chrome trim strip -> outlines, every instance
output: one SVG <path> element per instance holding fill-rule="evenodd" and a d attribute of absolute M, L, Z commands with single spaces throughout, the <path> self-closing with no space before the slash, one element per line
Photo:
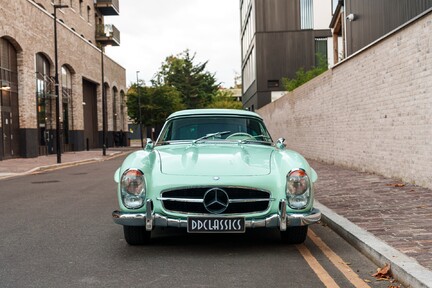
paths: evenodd
<path fill-rule="evenodd" d="M 196 203 L 203 203 L 203 199 L 186 198 L 182 198 L 166 197 L 158 197 L 157 200 L 162 201 L 174 201 L 179 202 Z"/>
<path fill-rule="evenodd" d="M 164 190 L 160 192 L 161 195 L 165 193 L 166 192 L 170 192 L 179 190 L 198 189 L 209 189 L 213 188 L 230 189 L 240 189 L 257 191 L 266 193 L 270 195 L 272 194 L 269 190 L 261 189 L 253 187 L 242 186 L 232 185 L 220 185 L 222 186 L 214 185 L 200 185 L 198 186 L 186 186 L 173 188 Z"/>
<path fill-rule="evenodd" d="M 172 201 L 190 203 L 203 203 L 203 199 L 184 198 L 164 197 L 158 197 L 157 200 L 162 201 Z M 247 199 L 229 199 L 229 203 L 243 203 L 262 202 L 268 202 L 276 200 L 273 198 L 249 198 Z"/>
<path fill-rule="evenodd" d="M 126 213 L 119 211 L 115 211 L 112 213 L 113 221 L 117 224 L 131 226 L 146 226 L 147 230 L 147 223 L 152 223 L 152 227 L 166 227 L 187 228 L 187 219 L 174 219 L 158 214 L 152 214 L 151 212 L 143 213 Z M 310 213 L 298 214 L 292 214 L 286 213 L 286 227 L 310 225 L 317 222 L 321 219 L 321 212 L 317 209 L 314 208 Z M 274 214 L 264 219 L 255 220 L 255 219 L 245 221 L 246 228 L 264 228 L 279 227 L 283 232 L 284 222 L 283 218 L 284 214 L 283 208 L 279 215 Z M 151 206 L 151 200 L 146 202 L 146 204 Z M 147 222 L 147 214 L 151 214 L 150 218 Z M 280 207 L 286 207 L 285 204 Z"/>
<path fill-rule="evenodd" d="M 229 199 L 229 203 L 244 203 L 261 202 L 269 202 L 272 200 L 269 198 L 259 198 L 253 199 L 255 198 L 251 198 L 249 199 Z"/>

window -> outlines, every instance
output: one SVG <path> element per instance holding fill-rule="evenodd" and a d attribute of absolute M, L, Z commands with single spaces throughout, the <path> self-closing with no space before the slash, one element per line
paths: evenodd
<path fill-rule="evenodd" d="M 300 11 L 301 25 L 301 29 L 313 29 L 313 0 L 300 0 Z"/>
<path fill-rule="evenodd" d="M 79 0 L 79 12 L 82 17 L 83 15 L 83 0 Z"/>
<path fill-rule="evenodd" d="M 320 58 L 324 58 L 323 60 L 327 61 L 328 57 L 327 38 L 315 38 L 315 66 L 318 66 L 320 62 Z"/>
<path fill-rule="evenodd" d="M 187 117 L 175 119 L 169 122 L 161 133 L 160 141 L 171 141 L 194 140 L 205 136 L 209 134 L 220 133 L 208 139 L 212 140 L 230 140 L 230 135 L 237 133 L 245 133 L 249 134 L 259 141 L 271 142 L 271 138 L 262 122 L 256 119 L 244 117 L 222 115 L 222 116 L 191 117 Z"/>
<path fill-rule="evenodd" d="M 65 144 L 69 144 L 70 117 L 72 117 L 71 108 L 72 108 L 71 104 L 72 96 L 72 75 L 70 71 L 66 66 L 62 66 L 61 71 L 61 84 L 62 90 L 61 88 L 62 94 L 61 98 L 62 100 L 62 116 L 63 126 L 62 124 L 63 132 L 63 139 Z"/>
<path fill-rule="evenodd" d="M 90 6 L 87 6 L 87 21 L 90 22 L 91 16 L 91 10 Z"/>
<path fill-rule="evenodd" d="M 53 121 L 53 116 L 52 114 L 55 108 L 54 82 L 52 78 L 49 76 L 50 66 L 49 62 L 46 57 L 42 54 L 38 53 L 36 56 L 36 84 L 37 106 L 37 114 L 39 138 L 39 144 L 42 146 L 48 145 L 49 152 L 53 152 L 53 141 L 52 137 Z"/>
<path fill-rule="evenodd" d="M 243 93 L 245 93 L 252 83 L 255 81 L 256 77 L 256 73 L 255 60 L 256 56 L 254 47 L 252 49 L 247 59 L 242 71 L 243 79 Z"/>
<path fill-rule="evenodd" d="M 120 118 L 120 127 L 121 131 L 123 130 L 125 122 L 125 117 L 124 119 L 126 104 L 126 99 L 125 94 L 123 90 L 121 90 L 120 93 L 120 112 L 119 110 L 120 115 L 119 120 Z"/>
<path fill-rule="evenodd" d="M 18 96 L 18 69 L 17 52 L 13 45 L 5 38 L 0 38 L 0 127 L 2 127 L 2 141 L 0 141 L 0 157 L 11 157 L 19 153 L 19 119 Z"/>
<path fill-rule="evenodd" d="M 337 7 L 339 0 L 332 0 L 332 13 L 333 15 Z"/>

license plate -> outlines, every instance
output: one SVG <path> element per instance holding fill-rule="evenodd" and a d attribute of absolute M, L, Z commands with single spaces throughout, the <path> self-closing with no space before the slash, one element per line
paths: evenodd
<path fill-rule="evenodd" d="M 187 229 L 188 233 L 241 233 L 245 232 L 245 219 L 242 217 L 189 217 L 188 222 Z"/>

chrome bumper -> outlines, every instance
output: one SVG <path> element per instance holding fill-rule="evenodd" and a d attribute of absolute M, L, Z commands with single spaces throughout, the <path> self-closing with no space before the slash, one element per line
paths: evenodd
<path fill-rule="evenodd" d="M 126 213 L 119 211 L 114 211 L 112 215 L 114 222 L 117 224 L 128 226 L 146 226 L 146 230 L 150 231 L 155 227 L 164 227 L 187 228 L 187 219 L 174 219 L 152 212 L 151 208 L 152 204 L 151 200 L 147 200 L 146 205 L 146 213 Z M 318 222 L 321 218 L 321 213 L 318 209 L 314 209 L 308 213 L 300 214 L 288 214 L 286 211 L 286 200 L 281 200 L 281 211 L 277 214 L 272 215 L 264 219 L 250 220 L 246 220 L 245 223 L 246 228 L 274 228 L 278 227 L 281 231 L 285 231 L 287 227 L 294 226 L 303 226 L 312 224 Z"/>

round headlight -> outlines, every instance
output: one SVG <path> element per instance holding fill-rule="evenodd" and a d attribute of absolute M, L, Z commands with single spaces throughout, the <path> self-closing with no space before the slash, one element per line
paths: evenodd
<path fill-rule="evenodd" d="M 295 209 L 301 209 L 307 206 L 309 199 L 310 193 L 310 182 L 309 178 L 306 173 L 303 169 L 295 169 L 290 172 L 287 176 L 286 192 L 289 206 Z"/>
<path fill-rule="evenodd" d="M 121 180 L 121 189 L 123 204 L 128 208 L 134 209 L 142 207 L 144 203 L 145 193 L 145 183 L 144 174 L 140 170 L 136 169 L 127 169 L 123 174 Z"/>
<path fill-rule="evenodd" d="M 287 176 L 287 189 L 290 194 L 299 195 L 303 194 L 309 190 L 309 179 L 305 171 L 301 169 L 297 170 L 295 170 L 290 172 Z"/>

